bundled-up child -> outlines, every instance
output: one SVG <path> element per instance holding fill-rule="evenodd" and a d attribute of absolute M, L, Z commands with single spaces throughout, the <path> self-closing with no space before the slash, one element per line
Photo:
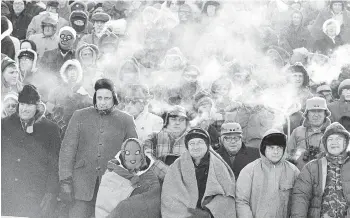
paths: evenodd
<path fill-rule="evenodd" d="M 122 146 L 120 152 L 118 152 L 114 159 L 109 161 L 107 167 L 108 168 L 106 172 L 102 177 L 96 201 L 95 216 L 97 218 L 133 218 L 144 217 L 155 218 L 160 217 L 160 192 L 161 194 L 160 184 L 158 178 L 151 169 L 154 162 L 152 158 L 144 153 L 144 147 L 138 139 L 130 138 L 125 141 Z"/>

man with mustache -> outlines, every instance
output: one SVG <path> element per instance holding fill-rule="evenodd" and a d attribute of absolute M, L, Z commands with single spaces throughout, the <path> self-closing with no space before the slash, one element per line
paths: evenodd
<path fill-rule="evenodd" d="M 289 156 L 290 161 L 294 162 L 299 169 L 301 170 L 305 164 L 312 160 L 316 158 L 319 153 L 324 150 L 322 143 L 322 137 L 326 128 L 331 124 L 329 117 L 331 114 L 327 107 L 325 99 L 320 97 L 314 97 L 307 100 L 306 103 L 306 107 L 305 111 L 303 115 L 304 119 L 302 126 L 296 128 L 292 133 L 289 139 L 287 148 L 287 152 Z"/>
<path fill-rule="evenodd" d="M 138 138 L 133 117 L 117 109 L 118 101 L 113 82 L 108 79 L 98 79 L 94 86 L 95 92 L 93 99 L 93 106 L 75 111 L 69 122 L 61 147 L 59 161 L 60 199 L 69 206 L 69 217 L 73 218 L 90 217 L 94 214 L 94 210 L 97 193 L 101 178 L 107 168 L 107 162 L 113 158 L 120 151 L 122 143 L 129 138 Z"/>

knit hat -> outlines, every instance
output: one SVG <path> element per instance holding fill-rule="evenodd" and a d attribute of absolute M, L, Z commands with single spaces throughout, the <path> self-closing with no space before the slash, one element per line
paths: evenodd
<path fill-rule="evenodd" d="M 14 65 L 15 68 L 16 66 L 16 65 L 15 61 L 10 58 L 6 56 L 7 57 L 4 57 L 1 61 L 1 72 L 5 72 L 4 71 L 8 66 L 13 65 Z"/>
<path fill-rule="evenodd" d="M 34 85 L 28 84 L 26 85 L 25 85 L 20 93 L 19 92 L 18 101 L 20 103 L 30 104 L 34 104 L 36 105 L 40 103 L 40 98 L 41 100 L 40 94 L 39 94 L 37 89 Z"/>
<path fill-rule="evenodd" d="M 323 136 L 322 137 L 322 142 L 324 146 L 326 152 L 327 151 L 328 153 L 327 146 L 327 140 L 330 135 L 335 134 L 340 134 L 344 136 L 346 140 L 346 144 L 347 146 L 345 146 L 344 150 L 346 150 L 348 146 L 349 142 L 350 137 L 350 133 L 339 123 L 337 122 L 333 122 L 335 123 L 330 124 L 326 129 Z"/>
<path fill-rule="evenodd" d="M 350 89 L 350 79 L 345 79 L 347 80 L 342 81 L 339 86 L 338 89 L 338 95 L 341 96 L 343 88 L 344 89 Z"/>
<path fill-rule="evenodd" d="M 210 136 L 207 131 L 204 130 L 200 128 L 196 128 L 191 130 L 186 134 L 185 139 L 185 145 L 188 150 L 188 142 L 192 139 L 196 138 L 200 138 L 204 140 L 205 141 L 207 146 L 209 147 L 210 143 L 211 143 Z"/>
<path fill-rule="evenodd" d="M 283 148 L 283 152 L 285 151 L 287 142 L 287 138 L 286 135 L 279 131 L 275 129 L 270 129 L 265 133 L 260 145 L 260 150 L 261 154 L 265 155 L 266 146 L 279 146 Z"/>
<path fill-rule="evenodd" d="M 221 135 L 235 133 L 242 135 L 243 132 L 242 131 L 241 125 L 239 123 L 231 122 L 226 122 L 228 123 L 223 123 L 221 127 L 221 131 L 220 133 Z"/>
<path fill-rule="evenodd" d="M 93 98 L 93 104 L 96 105 L 96 94 L 97 90 L 102 89 L 106 89 L 111 91 L 112 93 L 113 98 L 114 102 L 114 105 L 118 105 L 119 103 L 119 102 L 116 95 L 115 91 L 115 87 L 113 83 L 110 79 L 103 78 L 98 80 L 97 80 L 94 86 L 95 92 Z"/>
<path fill-rule="evenodd" d="M 294 65 L 290 66 L 287 70 L 287 72 L 294 73 L 302 73 L 304 78 L 304 82 L 303 82 L 302 86 L 305 87 L 309 85 L 309 79 L 310 81 L 308 73 L 305 68 L 301 63 L 295 63 Z"/>
<path fill-rule="evenodd" d="M 59 37 L 61 35 L 62 31 L 67 31 L 71 32 L 72 36 L 73 34 L 74 41 L 76 38 L 77 33 L 76 32 L 72 27 L 68 26 L 65 26 L 63 27 L 59 30 Z"/>
<path fill-rule="evenodd" d="M 326 33 L 327 31 L 327 26 L 332 23 L 334 23 L 336 26 L 336 35 L 339 35 L 341 29 L 340 25 L 338 21 L 334 19 L 329 19 L 325 21 L 322 27 L 323 32 L 326 34 L 328 33 Z"/>
<path fill-rule="evenodd" d="M 316 109 L 325 110 L 326 114 L 326 117 L 329 117 L 331 114 L 327 106 L 326 100 L 324 98 L 318 97 L 313 97 L 311 98 L 306 100 L 306 105 L 305 112 L 303 114 L 304 117 L 306 117 L 309 110 L 314 110 Z"/>
<path fill-rule="evenodd" d="M 320 85 L 318 88 L 317 86 L 316 93 L 320 93 L 325 91 L 332 92 L 332 91 L 329 85 L 323 84 L 325 85 Z"/>
<path fill-rule="evenodd" d="M 98 21 L 107 22 L 112 19 L 111 18 L 108 14 L 107 14 L 103 12 L 98 12 L 94 14 L 93 13 L 91 20 L 93 22 Z"/>

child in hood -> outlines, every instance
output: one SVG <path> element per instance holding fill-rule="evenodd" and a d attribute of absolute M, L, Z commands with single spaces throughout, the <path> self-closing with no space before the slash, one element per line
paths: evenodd
<path fill-rule="evenodd" d="M 114 159 L 108 162 L 106 173 L 102 177 L 101 184 L 97 196 L 95 212 L 95 217 L 98 218 L 107 217 L 111 218 L 115 217 L 124 218 L 131 218 L 144 217 L 155 218 L 160 217 L 160 185 L 157 177 L 150 168 L 153 166 L 154 161 L 151 157 L 145 154 L 143 145 L 137 138 L 129 138 L 122 144 L 121 149 L 117 154 Z"/>

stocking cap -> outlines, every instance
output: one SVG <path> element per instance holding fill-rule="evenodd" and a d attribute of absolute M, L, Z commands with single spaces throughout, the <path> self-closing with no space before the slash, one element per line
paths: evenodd
<path fill-rule="evenodd" d="M 188 150 L 188 142 L 192 139 L 196 138 L 200 138 L 204 140 L 206 143 L 206 144 L 208 148 L 211 142 L 210 137 L 210 136 L 207 131 L 204 130 L 200 128 L 196 128 L 191 130 L 186 134 L 185 139 L 185 145 Z"/>
<path fill-rule="evenodd" d="M 28 84 L 29 85 L 25 85 L 20 93 L 19 92 L 18 101 L 20 103 L 30 104 L 34 104 L 36 105 L 40 103 L 40 94 L 39 94 L 37 89 L 34 85 Z"/>

